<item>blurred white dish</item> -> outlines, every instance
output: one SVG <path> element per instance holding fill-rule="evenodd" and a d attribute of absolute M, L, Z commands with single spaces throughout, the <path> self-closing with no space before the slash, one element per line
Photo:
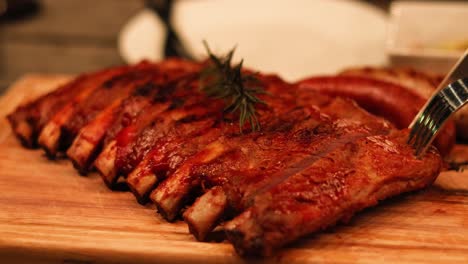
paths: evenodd
<path fill-rule="evenodd" d="M 172 22 L 182 41 L 188 49 L 199 58 L 205 57 L 206 53 L 201 41 L 205 39 L 216 53 L 224 53 L 236 46 L 236 59 L 243 58 L 245 65 L 267 72 L 275 72 L 289 80 L 294 80 L 314 74 L 333 73 L 348 66 L 361 65 L 381 65 L 386 63 L 385 44 L 387 18 L 384 12 L 364 3 L 356 1 L 319 1 L 297 0 L 286 1 L 274 0 L 217 0 L 206 0 L 175 2 Z M 158 17 L 148 10 L 143 10 L 129 21 L 122 30 L 119 37 L 119 51 L 126 62 L 133 63 L 145 58 L 155 61 L 162 60 L 165 29 Z"/>
<path fill-rule="evenodd" d="M 459 1 L 455 2 L 447 1 L 394 1 L 391 6 L 391 15 L 388 39 L 387 48 L 392 64 L 396 66 L 409 66 L 418 68 L 427 71 L 442 73 L 447 73 L 464 53 L 464 49 L 460 47 L 458 50 L 450 46 L 463 45 L 468 45 L 468 27 L 466 26 L 468 15 L 468 3 Z"/>

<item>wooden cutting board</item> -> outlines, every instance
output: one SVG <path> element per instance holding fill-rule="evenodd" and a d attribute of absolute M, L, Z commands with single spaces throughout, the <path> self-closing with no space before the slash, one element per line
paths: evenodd
<path fill-rule="evenodd" d="M 185 222 L 167 223 L 155 211 L 154 207 L 150 205 L 144 207 L 138 204 L 129 192 L 113 192 L 107 189 L 98 175 L 94 174 L 84 177 L 78 175 L 67 160 L 48 161 L 40 150 L 23 149 L 12 135 L 4 116 L 21 102 L 53 88 L 67 80 L 68 76 L 28 75 L 19 80 L 0 101 L 0 263 L 30 262 L 85 263 L 107 262 L 202 263 L 238 263 L 251 262 L 302 263 L 468 263 L 468 172 L 447 172 L 440 175 L 435 185 L 425 190 L 400 196 L 386 201 L 355 216 L 350 223 L 340 225 L 324 232 L 307 237 L 278 252 L 275 256 L 267 259 L 247 260 L 238 257 L 228 242 L 198 242 L 189 234 Z M 457 146 L 454 157 L 460 160 L 468 160 L 467 146 Z"/>

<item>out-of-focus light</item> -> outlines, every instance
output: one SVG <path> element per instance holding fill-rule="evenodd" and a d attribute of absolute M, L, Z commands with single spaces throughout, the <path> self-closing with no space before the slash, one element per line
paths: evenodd
<path fill-rule="evenodd" d="M 0 16 L 4 14 L 6 12 L 8 5 L 6 0 L 0 0 Z"/>

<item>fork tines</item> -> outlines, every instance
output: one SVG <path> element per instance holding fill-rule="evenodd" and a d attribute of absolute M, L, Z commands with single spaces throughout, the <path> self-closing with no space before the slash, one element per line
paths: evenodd
<path fill-rule="evenodd" d="M 412 125 L 408 141 L 408 143 L 414 147 L 416 156 L 418 156 L 424 153 L 432 142 L 440 129 L 447 120 L 451 114 L 455 112 L 468 101 L 468 78 L 462 78 L 446 87 L 433 96 L 422 112 L 419 113 Z"/>

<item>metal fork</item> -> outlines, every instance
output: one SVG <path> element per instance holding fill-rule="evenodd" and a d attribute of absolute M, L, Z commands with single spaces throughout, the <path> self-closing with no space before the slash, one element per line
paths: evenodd
<path fill-rule="evenodd" d="M 464 54 L 441 83 L 437 89 L 409 126 L 410 132 L 408 143 L 415 148 L 415 155 L 419 157 L 424 154 L 444 124 L 454 113 L 465 105 L 468 101 L 468 48 Z"/>

